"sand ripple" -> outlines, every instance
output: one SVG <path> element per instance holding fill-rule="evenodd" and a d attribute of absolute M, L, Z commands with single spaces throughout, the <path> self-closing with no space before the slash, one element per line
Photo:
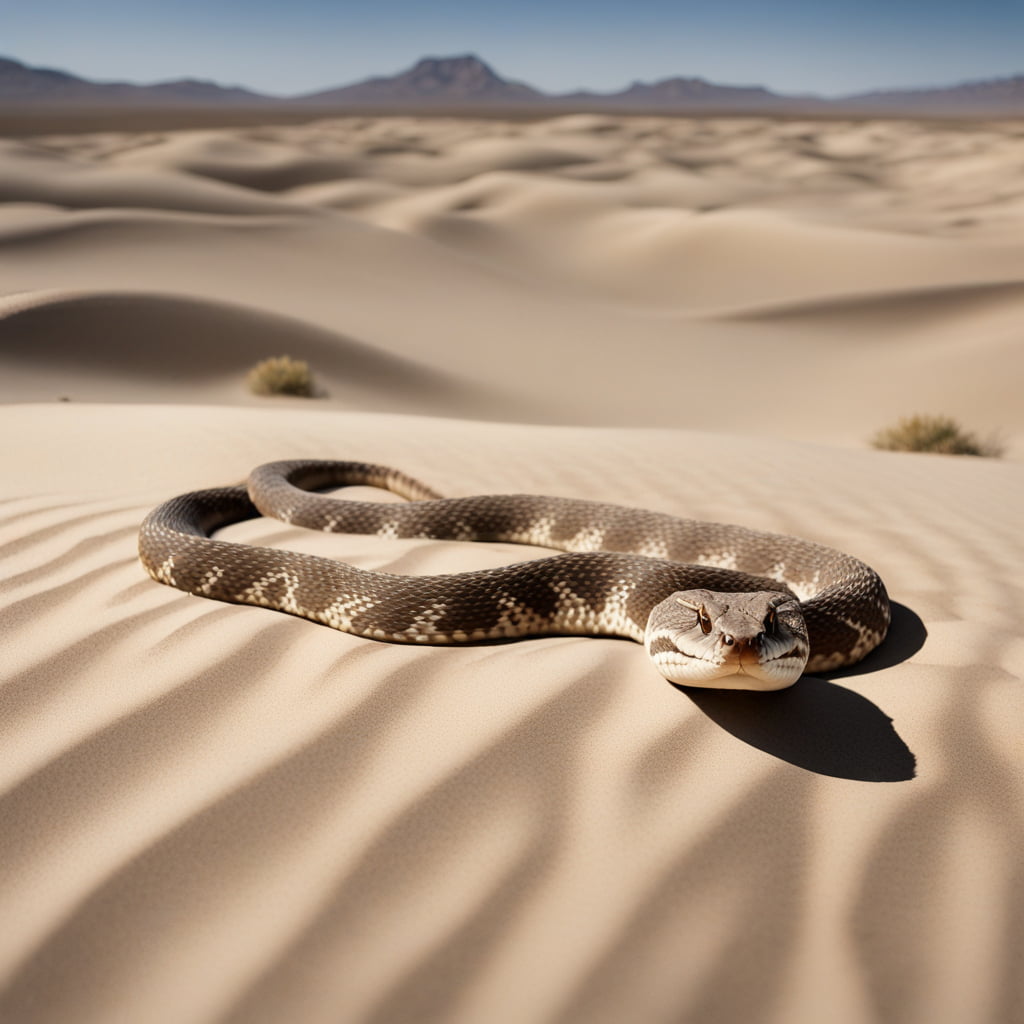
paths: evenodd
<path fill-rule="evenodd" d="M 1011 1020 L 1020 1013 L 1022 778 L 1019 770 L 1024 556 L 1015 533 L 1021 482 L 1016 465 L 828 449 L 790 442 L 669 432 L 534 428 L 351 414 L 216 409 L 70 406 L 0 409 L 6 437 L 33 437 L 33 457 L 4 456 L 8 497 L 0 505 L 4 663 L 0 703 L 0 1017 L 18 1021 L 449 1021 L 796 1020 Z M 262 456 L 352 455 L 397 463 L 450 492 L 537 490 L 606 498 L 779 529 L 850 548 L 880 569 L 902 609 L 892 642 L 873 663 L 833 681 L 807 680 L 779 695 L 688 695 L 654 678 L 636 644 L 568 637 L 454 651 L 373 644 L 277 614 L 194 599 L 148 581 L 135 559 L 135 529 L 146 508 L 183 485 L 231 481 Z M 320 535 L 258 520 L 236 528 L 235 539 L 297 547 L 398 571 L 439 572 L 508 561 L 524 553 L 499 545 L 435 544 Z M 169 431 L 187 454 L 151 460 Z M 772 460 L 775 482 L 748 473 L 751 460 Z M 686 448 L 687 475 L 658 471 Z M 57 447 L 69 469 L 53 478 Z"/>

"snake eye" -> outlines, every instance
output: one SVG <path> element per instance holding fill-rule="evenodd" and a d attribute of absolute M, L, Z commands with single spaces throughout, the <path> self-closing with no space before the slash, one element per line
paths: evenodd
<path fill-rule="evenodd" d="M 774 635 L 777 621 L 776 612 L 774 608 L 770 608 L 763 621 L 764 632 L 768 635 Z"/>
<path fill-rule="evenodd" d="M 690 609 L 697 613 L 697 619 L 703 633 L 706 635 L 711 633 L 713 626 L 712 621 L 703 604 L 696 604 L 682 598 L 676 597 L 676 602 L 682 606 Z"/>

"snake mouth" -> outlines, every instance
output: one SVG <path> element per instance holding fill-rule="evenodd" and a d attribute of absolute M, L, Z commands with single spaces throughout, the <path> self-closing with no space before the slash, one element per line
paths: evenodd
<path fill-rule="evenodd" d="M 684 686 L 765 691 L 782 689 L 795 683 L 803 673 L 807 660 L 802 645 L 797 644 L 769 657 L 764 657 L 764 651 L 746 643 L 725 648 L 725 657 L 721 649 L 704 651 L 680 648 L 651 651 L 651 656 L 660 673 L 671 682 Z"/>
<path fill-rule="evenodd" d="M 805 654 L 798 646 L 795 646 L 787 651 L 770 658 L 764 659 L 762 663 L 773 663 L 778 661 L 782 661 L 790 659 L 801 659 L 806 661 Z"/>
<path fill-rule="evenodd" d="M 735 645 L 725 649 L 719 663 L 723 665 L 736 665 L 741 670 L 748 666 L 763 666 L 794 659 L 807 660 L 799 644 L 776 654 L 767 655 L 764 648 L 748 641 L 738 641 Z M 679 653 L 685 656 L 716 663 L 716 659 L 702 656 L 698 654 L 694 655 L 680 649 Z"/>

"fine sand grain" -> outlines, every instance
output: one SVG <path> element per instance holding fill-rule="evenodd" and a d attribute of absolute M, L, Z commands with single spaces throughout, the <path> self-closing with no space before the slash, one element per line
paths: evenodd
<path fill-rule="evenodd" d="M 84 134 L 0 142 L 0 691 L 0 1020 L 17 1024 L 188 1023 L 645 1024 L 1005 1024 L 1024 1020 L 1024 578 L 1022 438 L 1024 130 L 1021 126 L 586 117 L 533 122 L 360 118 L 254 129 Z M 892 637 L 862 665 L 773 694 L 677 690 L 658 676 L 639 645 L 609 639 L 555 638 L 455 649 L 379 645 L 275 612 L 194 598 L 149 580 L 136 559 L 137 526 L 153 505 L 185 490 L 239 482 L 256 463 L 289 457 L 352 458 L 393 464 L 449 495 L 521 491 L 593 498 L 802 536 L 854 553 L 881 572 L 896 606 Z M 453 572 L 536 557 L 540 549 L 320 534 L 261 519 L 227 528 L 224 539 L 302 550 L 398 573 Z M 1006 460 L 881 453 L 863 445 L 874 430 L 912 412 L 942 412 L 1008 443 Z M 268 400 L 245 393 L 245 371 L 261 358 L 284 353 L 310 361 L 326 398 Z"/>

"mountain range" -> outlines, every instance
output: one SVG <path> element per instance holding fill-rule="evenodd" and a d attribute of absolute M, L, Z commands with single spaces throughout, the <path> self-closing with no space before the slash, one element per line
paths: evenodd
<path fill-rule="evenodd" d="M 9 110 L 42 107 L 236 107 L 310 107 L 362 111 L 488 110 L 603 110 L 619 112 L 845 112 L 1016 116 L 1024 114 L 1024 75 L 930 89 L 877 91 L 831 99 L 778 94 L 759 86 L 720 85 L 695 77 L 674 77 L 648 83 L 639 81 L 620 91 L 605 93 L 583 91 L 561 94 L 546 93 L 527 84 L 503 78 L 476 55 L 425 58 L 399 74 L 367 79 L 356 83 L 292 97 L 271 97 L 239 87 L 226 87 L 215 82 L 186 79 L 149 85 L 91 81 L 63 71 L 31 67 L 11 58 L 0 58 L 0 106 Z"/>

